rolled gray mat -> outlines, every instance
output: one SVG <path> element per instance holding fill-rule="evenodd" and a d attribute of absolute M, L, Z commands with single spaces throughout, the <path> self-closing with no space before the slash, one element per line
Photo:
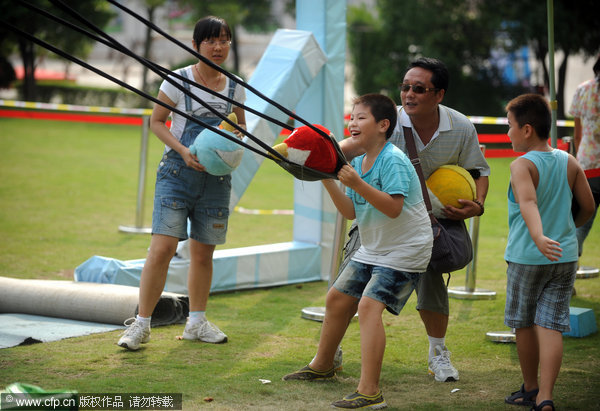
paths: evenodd
<path fill-rule="evenodd" d="M 138 308 L 139 289 L 135 287 L 111 284 L 64 281 L 42 280 L 28 280 L 0 277 L 0 313 L 20 313 L 78 320 L 109 324 L 115 324 L 122 325 L 125 320 L 136 315 Z M 189 301 L 187 296 L 179 294 L 164 292 L 161 296 L 152 316 L 152 326 L 158 326 L 185 322 L 189 309 Z"/>

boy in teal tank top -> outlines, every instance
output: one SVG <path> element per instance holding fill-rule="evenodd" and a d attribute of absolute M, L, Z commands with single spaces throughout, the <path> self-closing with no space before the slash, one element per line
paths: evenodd
<path fill-rule="evenodd" d="M 562 332 L 569 331 L 569 305 L 577 268 L 578 250 L 575 227 L 584 224 L 593 214 L 594 200 L 583 171 L 576 159 L 568 153 L 552 148 L 548 143 L 551 124 L 551 115 L 548 103 L 544 97 L 536 94 L 524 94 L 510 101 L 506 107 L 509 127 L 508 132 L 514 151 L 526 153 L 511 163 L 511 180 L 508 193 L 509 232 L 505 256 L 507 263 L 507 293 L 505 311 L 505 324 L 516 330 L 516 341 L 521 369 L 524 381 L 521 389 L 506 397 L 505 403 L 531 406 L 536 410 L 554 410 L 552 391 L 561 366 L 563 349 Z M 580 207 L 575 216 L 571 211 L 573 197 Z M 541 372 L 538 383 L 538 367 Z"/>

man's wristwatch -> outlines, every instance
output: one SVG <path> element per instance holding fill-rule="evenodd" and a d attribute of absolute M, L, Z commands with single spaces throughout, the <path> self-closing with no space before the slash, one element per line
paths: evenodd
<path fill-rule="evenodd" d="M 480 207 L 481 211 L 477 216 L 479 216 L 483 215 L 485 210 L 484 207 L 484 206 L 479 200 L 475 199 L 473 201 Z"/>

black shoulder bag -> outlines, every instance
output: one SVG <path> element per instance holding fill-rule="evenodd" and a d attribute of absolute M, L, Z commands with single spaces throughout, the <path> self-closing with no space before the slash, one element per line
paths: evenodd
<path fill-rule="evenodd" d="M 420 180 L 423 196 L 431 222 L 433 232 L 434 240 L 431 259 L 427 270 L 440 273 L 449 273 L 464 268 L 473 258 L 472 242 L 463 220 L 437 219 L 433 214 L 430 200 L 419 157 L 418 156 L 414 139 L 412 129 L 408 127 L 403 127 L 405 143 L 412 163 L 416 170 Z"/>

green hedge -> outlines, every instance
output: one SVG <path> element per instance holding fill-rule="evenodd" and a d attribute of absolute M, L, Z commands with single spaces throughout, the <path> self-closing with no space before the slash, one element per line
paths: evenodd
<path fill-rule="evenodd" d="M 37 96 L 36 101 L 92 106 L 139 108 L 146 108 L 151 107 L 152 102 L 122 87 L 116 88 L 110 88 L 83 86 L 63 81 L 41 81 L 36 83 Z M 22 100 L 23 96 L 20 82 L 14 84 L 18 91 L 18 98 Z"/>

